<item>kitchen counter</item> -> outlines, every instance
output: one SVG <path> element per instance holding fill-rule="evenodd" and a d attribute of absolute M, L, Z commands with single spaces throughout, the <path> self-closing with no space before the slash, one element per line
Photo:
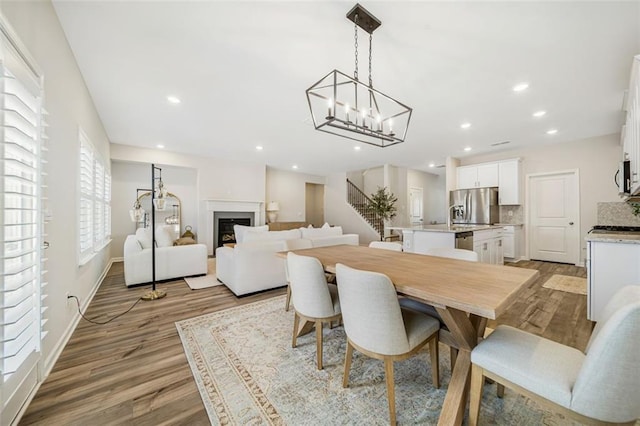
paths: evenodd
<path fill-rule="evenodd" d="M 633 232 L 627 233 L 615 232 L 617 233 L 591 233 L 586 235 L 585 240 L 588 241 L 607 242 L 614 243 L 640 244 L 640 236 L 637 232 Z"/>
<path fill-rule="evenodd" d="M 434 225 L 421 225 L 410 227 L 392 227 L 386 228 L 400 231 L 429 232 L 457 233 L 478 231 L 483 230 L 500 228 L 503 226 L 495 225 L 485 225 L 463 224 L 454 224 L 450 226 L 443 224 L 438 224 Z"/>

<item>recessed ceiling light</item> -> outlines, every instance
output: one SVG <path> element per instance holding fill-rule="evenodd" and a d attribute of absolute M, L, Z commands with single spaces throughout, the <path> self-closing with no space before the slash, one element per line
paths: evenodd
<path fill-rule="evenodd" d="M 181 100 L 178 98 L 174 96 L 167 96 L 167 101 L 173 104 L 177 104 L 181 103 Z"/>
<path fill-rule="evenodd" d="M 546 111 L 542 110 L 538 111 L 537 110 L 534 114 L 533 112 L 533 117 L 537 117 L 538 118 L 544 116 L 546 113 Z"/>
<path fill-rule="evenodd" d="M 513 87 L 513 91 L 518 92 L 520 92 L 526 90 L 529 86 L 529 84 L 525 82 L 521 82 L 523 83 L 519 83 Z"/>
<path fill-rule="evenodd" d="M 258 151 L 262 151 L 263 149 L 263 147 L 261 146 L 257 146 L 254 148 Z"/>
<path fill-rule="evenodd" d="M 361 147 L 359 146 L 355 146 L 354 149 L 356 151 L 360 151 L 361 149 Z"/>
<path fill-rule="evenodd" d="M 430 163 L 428 166 L 431 168 L 435 167 L 435 164 L 434 163 Z"/>
<path fill-rule="evenodd" d="M 467 122 L 464 123 L 459 126 L 463 129 L 467 129 L 471 127 L 471 123 Z"/>
<path fill-rule="evenodd" d="M 550 135 L 556 134 L 559 131 L 556 129 L 551 129 L 546 132 L 546 133 Z"/>
<path fill-rule="evenodd" d="M 465 146 L 464 151 L 468 151 L 467 152 L 472 150 L 472 148 L 470 147 L 466 147 Z"/>
<path fill-rule="evenodd" d="M 163 149 L 166 147 L 162 144 L 158 144 L 155 146 L 159 149 Z"/>
<path fill-rule="evenodd" d="M 292 169 L 298 169 L 298 165 L 294 165 L 293 164 Z"/>

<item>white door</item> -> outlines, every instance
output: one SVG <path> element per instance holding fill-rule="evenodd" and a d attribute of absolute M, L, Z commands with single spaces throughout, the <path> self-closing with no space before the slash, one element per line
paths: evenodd
<path fill-rule="evenodd" d="M 529 200 L 530 258 L 540 260 L 575 264 L 579 263 L 580 244 L 579 235 L 579 188 L 577 171 L 570 171 L 528 176 L 529 184 Z"/>
<path fill-rule="evenodd" d="M 410 188 L 409 192 L 410 218 L 410 223 L 413 225 L 421 225 L 423 222 L 423 188 Z"/>

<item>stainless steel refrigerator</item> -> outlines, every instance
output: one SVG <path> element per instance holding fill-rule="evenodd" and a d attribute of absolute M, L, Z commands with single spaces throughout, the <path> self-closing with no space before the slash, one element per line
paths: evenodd
<path fill-rule="evenodd" d="M 460 224 L 493 224 L 499 221 L 498 187 L 487 187 L 483 188 L 464 189 L 452 191 L 450 193 L 449 215 L 451 216 L 451 223 Z"/>

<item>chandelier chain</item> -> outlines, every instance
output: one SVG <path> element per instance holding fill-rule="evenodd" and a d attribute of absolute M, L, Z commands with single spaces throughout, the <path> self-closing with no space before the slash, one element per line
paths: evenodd
<path fill-rule="evenodd" d="M 357 23 L 358 19 L 358 15 L 356 13 L 354 20 L 354 28 L 355 50 L 355 65 L 354 76 L 355 80 L 358 80 L 358 27 Z"/>
<path fill-rule="evenodd" d="M 372 82 L 372 33 L 370 33 L 369 42 L 369 86 L 372 87 L 373 87 Z"/>

